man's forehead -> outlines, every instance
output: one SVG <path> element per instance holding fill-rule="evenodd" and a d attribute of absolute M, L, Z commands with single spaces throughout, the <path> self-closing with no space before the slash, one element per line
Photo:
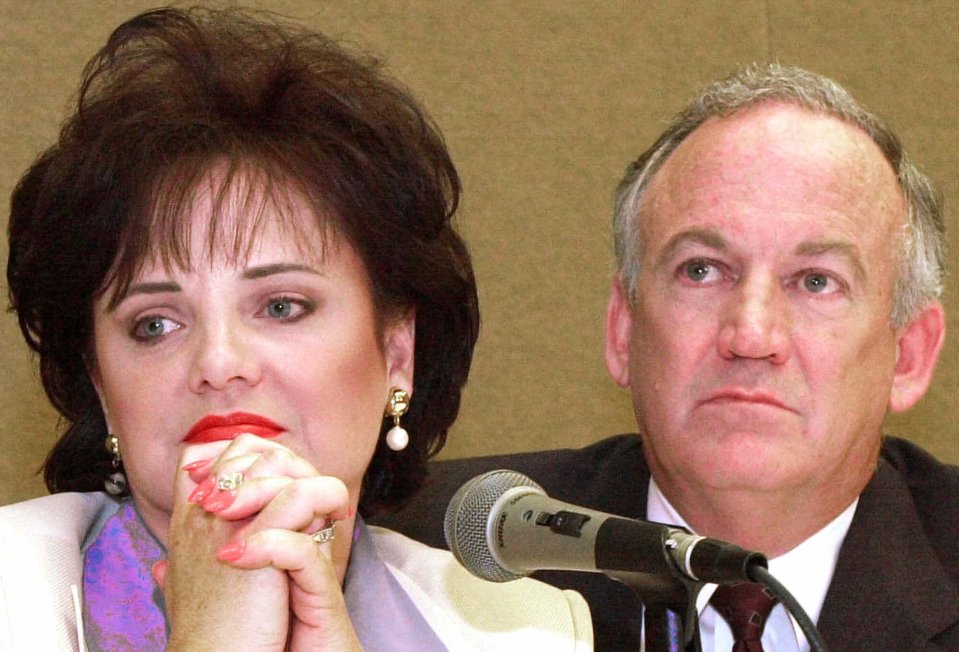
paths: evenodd
<path fill-rule="evenodd" d="M 755 174 L 753 181 L 760 185 L 775 183 L 778 174 L 791 173 L 813 182 L 837 182 L 841 179 L 831 176 L 838 167 L 858 169 L 861 177 L 870 182 L 875 190 L 897 190 L 898 186 L 894 171 L 877 144 L 860 128 L 833 116 L 782 103 L 764 103 L 740 111 L 729 116 L 710 118 L 691 133 L 675 150 L 652 181 L 672 169 L 679 173 L 671 176 L 717 175 L 726 177 L 731 181 L 738 180 L 744 170 Z"/>
<path fill-rule="evenodd" d="M 905 203 L 894 172 L 877 145 L 863 131 L 836 118 L 789 105 L 766 103 L 724 118 L 714 118 L 701 125 L 675 151 L 651 180 L 640 207 L 643 238 L 658 235 L 664 238 L 687 227 L 686 222 L 726 220 L 733 224 L 741 217 L 751 218 L 753 227 L 769 220 L 786 224 L 791 219 L 804 218 L 805 224 L 859 235 L 865 229 L 889 233 L 899 230 L 906 218 Z"/>

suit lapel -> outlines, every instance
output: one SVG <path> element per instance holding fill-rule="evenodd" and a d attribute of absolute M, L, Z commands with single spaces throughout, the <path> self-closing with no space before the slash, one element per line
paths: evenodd
<path fill-rule="evenodd" d="M 959 591 L 942 567 L 923 531 L 920 520 L 906 485 L 897 471 L 884 460 L 880 460 L 876 473 L 862 494 L 852 523 L 841 549 L 834 576 L 817 626 L 832 650 L 925 650 L 940 649 L 930 642 L 933 636 L 959 623 Z"/>

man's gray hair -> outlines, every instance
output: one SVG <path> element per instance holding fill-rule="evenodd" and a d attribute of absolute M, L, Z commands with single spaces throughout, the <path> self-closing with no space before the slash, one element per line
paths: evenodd
<path fill-rule="evenodd" d="M 907 221 L 902 235 L 891 320 L 895 327 L 903 326 L 929 303 L 941 295 L 944 271 L 945 240 L 941 201 L 933 182 L 911 162 L 894 133 L 853 98 L 850 93 L 833 80 L 798 68 L 773 63 L 752 65 L 723 80 L 709 85 L 671 124 L 653 145 L 629 166 L 616 191 L 613 220 L 615 252 L 623 288 L 631 302 L 635 300 L 642 253 L 639 224 L 639 207 L 651 179 L 686 137 L 711 117 L 726 117 L 746 108 L 767 102 L 781 102 L 835 117 L 864 131 L 879 147 L 897 175 L 907 206 Z"/>

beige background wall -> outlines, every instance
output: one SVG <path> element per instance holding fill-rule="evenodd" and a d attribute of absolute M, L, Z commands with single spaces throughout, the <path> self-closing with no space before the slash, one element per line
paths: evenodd
<path fill-rule="evenodd" d="M 466 188 L 460 222 L 474 254 L 482 300 L 483 328 L 463 409 L 445 456 L 578 445 L 634 427 L 628 396 L 607 378 L 602 359 L 603 316 L 611 268 L 608 218 L 611 192 L 626 163 L 646 146 L 699 86 L 749 61 L 773 59 L 800 65 L 836 78 L 897 129 L 915 158 L 938 180 L 946 197 L 952 250 L 959 251 L 959 118 L 959 2 L 852 0 L 688 2 L 388 2 L 277 1 L 255 3 L 339 36 L 388 60 L 390 69 L 416 92 L 444 130 Z M 156 3 L 150 1 L 0 0 L 0 190 L 4 203 L 22 170 L 54 138 L 85 62 L 118 22 Z M 43 492 L 35 472 L 56 435 L 56 417 L 47 405 L 12 314 L 0 314 L 0 504 Z M 930 395 L 910 414 L 890 419 L 889 430 L 909 436 L 949 461 L 959 462 L 959 430 L 954 403 L 959 383 L 957 328 L 953 328 Z M 951 322 L 959 325 L 959 279 L 944 296 Z M 0 263 L 6 264 L 5 235 Z"/>

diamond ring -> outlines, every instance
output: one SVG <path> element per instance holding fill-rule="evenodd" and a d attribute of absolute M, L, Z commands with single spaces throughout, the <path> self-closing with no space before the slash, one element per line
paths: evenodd
<path fill-rule="evenodd" d="M 236 472 L 232 473 L 227 473 L 220 476 L 216 484 L 216 488 L 221 491 L 236 491 L 244 482 L 244 475 L 240 472 Z"/>

